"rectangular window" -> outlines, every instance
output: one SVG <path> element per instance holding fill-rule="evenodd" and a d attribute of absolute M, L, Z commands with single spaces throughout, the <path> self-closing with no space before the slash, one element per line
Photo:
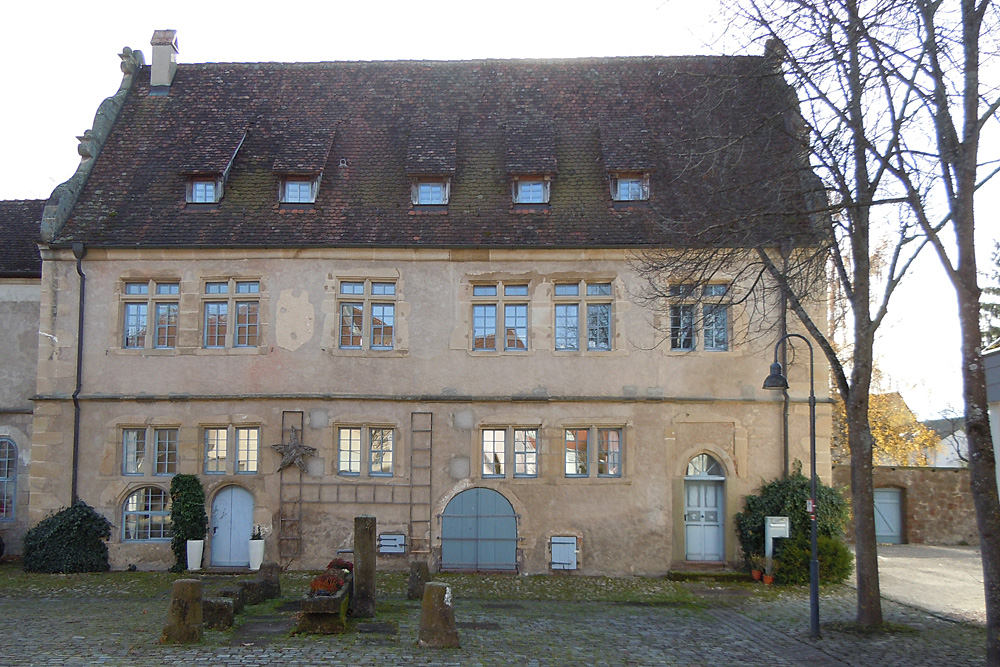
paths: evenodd
<path fill-rule="evenodd" d="M 579 304 L 556 304 L 555 309 L 555 350 L 579 350 Z"/>
<path fill-rule="evenodd" d="M 684 305 L 672 305 L 670 311 L 670 328 L 671 350 L 694 350 L 694 305 Z"/>
<path fill-rule="evenodd" d="M 260 342 L 260 282 L 255 280 L 206 281 L 204 291 L 206 299 L 203 303 L 203 320 L 202 345 L 206 348 L 243 347 L 257 347 Z M 229 325 L 229 315 L 232 311 L 236 316 L 235 326 L 231 329 Z M 220 296 L 225 298 L 229 295 L 236 295 L 224 301 L 211 299 Z"/>
<path fill-rule="evenodd" d="M 340 321 L 340 348 L 345 349 L 360 349 L 362 345 L 363 321 L 363 304 L 359 303 L 340 303 L 341 314 Z"/>
<path fill-rule="evenodd" d="M 343 427 L 338 430 L 339 452 L 339 460 L 338 469 L 340 474 L 345 475 L 359 475 L 361 466 L 361 435 L 362 429 L 358 427 Z"/>
<path fill-rule="evenodd" d="M 505 441 L 506 431 L 502 429 L 483 429 L 482 434 L 482 477 L 503 477 L 505 473 Z"/>
<path fill-rule="evenodd" d="M 179 306 L 177 303 L 157 303 L 155 306 L 155 339 L 154 344 L 156 348 L 172 348 L 176 347 Z"/>
<path fill-rule="evenodd" d="M 527 312 L 527 304 L 514 304 L 505 306 L 504 328 L 505 332 L 505 350 L 527 350 L 528 335 Z"/>
<path fill-rule="evenodd" d="M 513 433 L 514 439 L 514 477 L 537 477 L 538 472 L 537 461 L 537 429 L 514 429 Z"/>
<path fill-rule="evenodd" d="M 711 305 L 705 304 L 703 308 L 704 349 L 708 351 L 728 351 L 728 312 L 725 305 Z"/>
<path fill-rule="evenodd" d="M 339 285 L 339 295 L 353 298 L 339 302 L 339 349 L 348 349 L 392 350 L 395 346 L 395 305 L 392 301 L 396 298 L 396 283 L 387 281 L 340 280 Z"/>
<path fill-rule="evenodd" d="M 412 203 L 415 205 L 445 205 L 448 203 L 450 186 L 450 179 L 442 178 L 436 178 L 434 179 L 423 179 L 415 181 L 411 189 Z"/>
<path fill-rule="evenodd" d="M 144 348 L 146 335 L 147 321 L 147 309 L 148 307 L 146 303 L 126 303 L 124 313 L 124 337 L 123 346 L 126 348 Z"/>
<path fill-rule="evenodd" d="M 313 203 L 315 200 L 315 196 L 318 179 L 286 178 L 283 185 L 281 203 Z"/>
<path fill-rule="evenodd" d="M 145 456 L 146 428 L 127 428 L 122 430 L 122 448 L 123 464 L 122 471 L 124 475 L 141 475 Z"/>
<path fill-rule="evenodd" d="M 178 429 L 154 429 L 155 455 L 155 475 L 172 475 L 177 473 L 178 443 Z"/>
<path fill-rule="evenodd" d="M 205 474 L 225 474 L 227 469 L 228 451 L 228 428 L 205 428 L 204 432 L 205 454 Z"/>
<path fill-rule="evenodd" d="M 225 347 L 228 322 L 228 304 L 225 302 L 206 302 L 204 308 L 204 347 L 209 348 L 218 348 Z"/>
<path fill-rule="evenodd" d="M 191 203 L 215 203 L 219 200 L 217 195 L 218 189 L 216 180 L 209 180 L 197 179 L 191 181 L 188 201 Z"/>
<path fill-rule="evenodd" d="M 250 474 L 258 472 L 259 446 L 259 428 L 255 427 L 236 427 L 237 451 L 236 473 Z"/>
<path fill-rule="evenodd" d="M 393 470 L 394 428 L 370 428 L 369 476 L 392 476 Z"/>
<path fill-rule="evenodd" d="M 587 304 L 588 350 L 611 350 L 611 304 Z"/>
<path fill-rule="evenodd" d="M 394 304 L 385 304 L 377 303 L 371 305 L 371 348 L 384 350 L 393 348 Z"/>
<path fill-rule="evenodd" d="M 496 350 L 496 338 L 497 308 L 496 304 L 478 304 L 473 306 L 473 350 Z"/>
<path fill-rule="evenodd" d="M 612 199 L 616 201 L 637 201 L 649 199 L 649 178 L 648 174 L 637 172 L 631 173 L 627 171 L 611 175 L 611 191 Z"/>
<path fill-rule="evenodd" d="M 124 291 L 126 295 L 149 295 L 148 282 L 143 282 L 141 283 L 126 283 Z"/>
<path fill-rule="evenodd" d="M 588 441 L 589 429 L 565 429 L 565 476 L 570 477 L 588 476 L 589 472 Z"/>
<path fill-rule="evenodd" d="M 597 473 L 599 477 L 621 477 L 621 429 L 598 428 Z"/>
<path fill-rule="evenodd" d="M 258 333 L 259 321 L 258 317 L 259 309 L 259 302 L 254 301 L 250 302 L 236 302 L 237 321 L 236 326 L 235 339 L 234 343 L 236 347 L 256 347 L 258 343 Z"/>
<path fill-rule="evenodd" d="M 549 181 L 541 179 L 521 179 L 514 182 L 514 203 L 519 204 L 543 204 L 549 202 Z"/>

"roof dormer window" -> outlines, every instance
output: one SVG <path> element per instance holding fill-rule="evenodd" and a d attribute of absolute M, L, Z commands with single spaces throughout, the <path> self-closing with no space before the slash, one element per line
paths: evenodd
<path fill-rule="evenodd" d="M 189 180 L 188 184 L 186 201 L 189 203 L 202 204 L 208 204 L 217 203 L 221 200 L 222 188 L 221 179 L 216 178 L 194 177 Z"/>
<path fill-rule="evenodd" d="M 525 177 L 515 177 L 513 183 L 513 203 L 518 204 L 548 204 L 550 195 L 550 181 L 548 177 L 534 176 L 529 176 Z"/>
<path fill-rule="evenodd" d="M 319 179 L 319 177 L 289 176 L 284 178 L 281 186 L 280 197 L 281 203 L 298 204 L 307 204 L 315 202 Z"/>
<path fill-rule="evenodd" d="M 644 201 L 649 199 L 649 174 L 645 172 L 615 172 L 610 175 L 611 194 L 613 201 Z"/>
<path fill-rule="evenodd" d="M 411 190 L 411 199 L 413 204 L 421 206 L 428 205 L 447 205 L 450 194 L 450 178 L 420 178 L 414 180 Z"/>

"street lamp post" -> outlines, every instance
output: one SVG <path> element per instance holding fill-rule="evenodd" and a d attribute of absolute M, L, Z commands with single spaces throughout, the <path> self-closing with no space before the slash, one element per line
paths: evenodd
<path fill-rule="evenodd" d="M 809 398 L 810 420 L 810 458 L 811 484 L 808 510 L 810 518 L 811 540 L 810 583 L 810 636 L 816 638 L 820 636 L 819 623 L 819 576 L 818 553 L 817 511 L 816 432 L 816 402 L 814 390 L 814 356 L 812 343 L 805 337 L 795 332 L 783 336 L 777 341 L 774 351 L 774 361 L 771 366 L 769 375 L 763 383 L 763 388 L 770 390 L 782 390 L 788 388 L 788 382 L 783 374 L 781 365 L 778 361 L 778 352 L 780 345 L 791 338 L 799 338 L 808 345 L 810 356 L 810 391 Z"/>

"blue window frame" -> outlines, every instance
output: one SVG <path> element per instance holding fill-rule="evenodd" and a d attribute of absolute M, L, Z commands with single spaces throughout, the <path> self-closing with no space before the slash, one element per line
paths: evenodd
<path fill-rule="evenodd" d="M 122 536 L 123 541 L 168 541 L 172 536 L 172 525 L 170 515 L 170 497 L 168 491 L 155 487 L 143 487 L 130 494 L 123 505 Z"/>
<path fill-rule="evenodd" d="M 0 441 L 0 521 L 11 521 L 15 519 L 16 499 L 17 464 L 18 463 L 17 448 L 13 440 L 4 436 Z"/>

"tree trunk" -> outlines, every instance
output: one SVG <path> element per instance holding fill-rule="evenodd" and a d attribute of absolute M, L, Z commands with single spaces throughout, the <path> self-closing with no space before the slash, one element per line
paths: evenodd
<path fill-rule="evenodd" d="M 851 464 L 851 496 L 856 556 L 857 603 L 856 623 L 864 627 L 875 627 L 883 623 L 880 593 L 874 513 L 873 454 L 874 441 L 868 421 L 868 406 L 869 400 L 868 387 L 853 385 L 849 397 L 845 403 Z"/>

